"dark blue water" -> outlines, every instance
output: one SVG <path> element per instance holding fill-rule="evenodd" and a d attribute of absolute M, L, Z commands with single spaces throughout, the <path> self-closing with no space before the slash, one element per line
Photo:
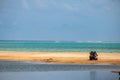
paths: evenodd
<path fill-rule="evenodd" d="M 40 51 L 53 52 L 51 51 L 56 52 L 89 52 L 93 50 L 95 51 L 102 52 L 120 52 L 120 43 L 106 42 L 73 42 L 57 41 L 0 41 L 0 50 L 3 51 Z"/>

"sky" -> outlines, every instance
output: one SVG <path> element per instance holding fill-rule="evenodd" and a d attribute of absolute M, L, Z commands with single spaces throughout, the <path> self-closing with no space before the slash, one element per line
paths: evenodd
<path fill-rule="evenodd" d="M 0 0 L 0 40 L 45 40 L 64 41 L 105 41 L 120 42 L 120 0 Z"/>

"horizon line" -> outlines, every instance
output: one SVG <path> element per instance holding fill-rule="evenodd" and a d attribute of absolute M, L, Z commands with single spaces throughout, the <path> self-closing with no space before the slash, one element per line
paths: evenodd
<path fill-rule="evenodd" d="M 67 40 L 0 40 L 1 41 L 36 41 L 36 42 L 40 41 L 44 41 L 48 42 L 46 41 L 55 42 L 89 42 L 87 43 L 92 42 L 90 43 L 94 42 L 92 43 L 96 42 L 100 43 L 104 42 L 108 43 L 106 42 L 115 43 L 120 43 L 120 41 L 79 41 Z"/>

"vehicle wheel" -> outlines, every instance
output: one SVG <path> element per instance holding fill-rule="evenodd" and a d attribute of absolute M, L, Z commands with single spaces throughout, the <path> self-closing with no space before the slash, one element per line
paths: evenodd
<path fill-rule="evenodd" d="M 89 57 L 90 60 L 92 60 L 92 57 Z"/>

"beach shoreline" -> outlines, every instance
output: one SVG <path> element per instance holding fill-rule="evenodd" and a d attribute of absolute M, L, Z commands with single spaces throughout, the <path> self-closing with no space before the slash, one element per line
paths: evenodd
<path fill-rule="evenodd" d="M 60 64 L 61 63 L 70 64 L 68 63 L 73 64 L 120 64 L 120 53 L 113 52 L 111 53 L 102 52 L 98 52 L 98 60 L 94 60 L 90 61 L 89 58 L 89 52 L 31 52 L 15 51 L 0 51 L 0 60 L 22 60 L 33 61 L 49 63 L 56 63 Z"/>

